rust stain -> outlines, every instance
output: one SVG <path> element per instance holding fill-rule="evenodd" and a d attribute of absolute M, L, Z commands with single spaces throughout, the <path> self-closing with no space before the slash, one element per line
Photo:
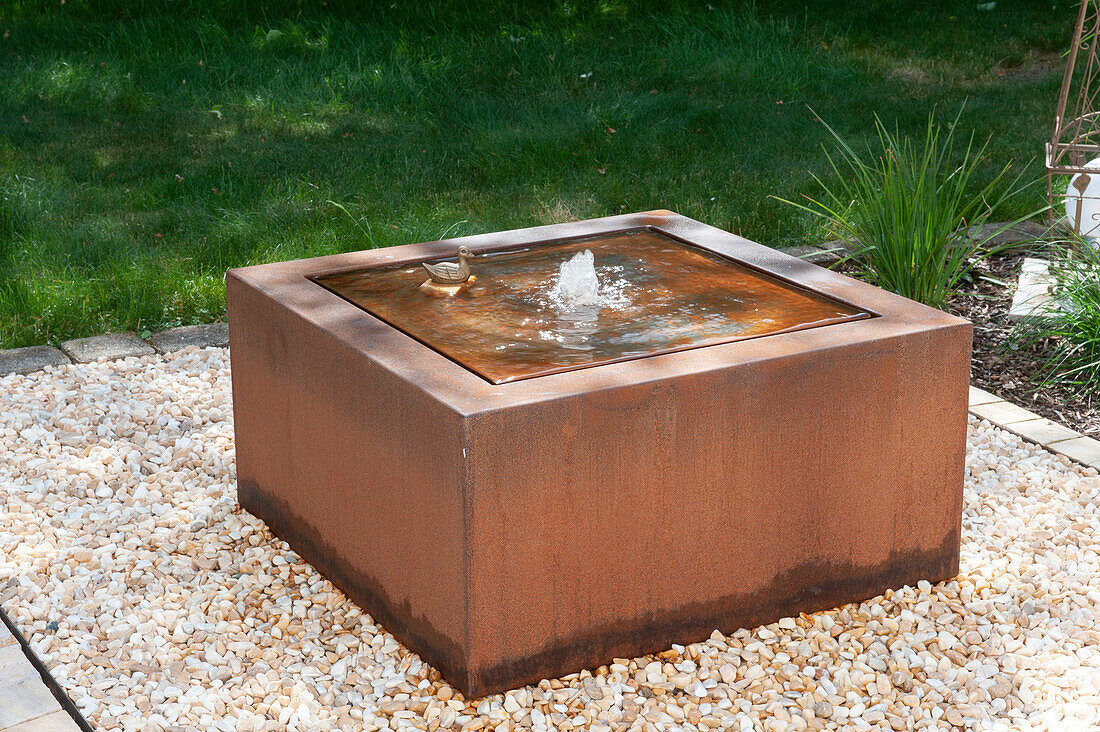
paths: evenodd
<path fill-rule="evenodd" d="M 685 644 L 706 640 L 715 629 L 728 634 L 740 628 L 754 628 L 790 616 L 821 611 L 864 600 L 923 579 L 935 582 L 954 578 L 959 572 L 959 529 L 945 535 L 940 546 L 930 551 L 892 552 L 888 560 L 870 568 L 849 562 L 837 563 L 806 562 L 793 567 L 774 578 L 766 587 L 750 594 L 728 596 L 705 602 L 688 604 L 670 611 L 645 613 L 553 640 L 537 653 L 470 670 L 470 679 L 463 692 L 473 698 L 492 694 L 610 663 L 616 657 L 631 657 L 663 651 L 674 643 Z"/>
<path fill-rule="evenodd" d="M 716 629 L 724 633 L 764 625 L 785 617 L 825 610 L 863 600 L 923 579 L 934 582 L 947 580 L 959 574 L 959 527 L 947 533 L 938 547 L 928 551 L 892 552 L 886 562 L 868 567 L 849 562 L 805 562 L 780 573 L 765 587 L 750 594 L 732 595 L 661 612 L 649 611 L 552 640 L 536 653 L 479 667 L 471 666 L 461 644 L 434 629 L 429 619 L 412 614 L 408 604 L 394 601 L 374 578 L 352 568 L 337 548 L 301 517 L 290 514 L 284 504 L 263 494 L 255 485 L 243 480 L 238 489 L 240 505 L 261 519 L 305 559 L 405 645 L 438 670 L 470 700 L 609 663 L 615 657 L 634 657 L 665 650 L 674 643 L 685 644 L 704 640 Z"/>
<path fill-rule="evenodd" d="M 338 546 L 328 540 L 302 516 L 295 515 L 285 503 L 265 493 L 252 481 L 238 479 L 238 501 L 245 510 L 263 520 L 275 535 L 287 542 L 305 560 L 404 644 L 408 648 L 414 649 L 426 661 L 463 690 L 467 669 L 462 644 L 440 632 L 433 626 L 429 618 L 413 613 L 409 602 L 399 602 L 392 598 L 377 580 L 359 568 L 359 564 L 348 560 Z"/>

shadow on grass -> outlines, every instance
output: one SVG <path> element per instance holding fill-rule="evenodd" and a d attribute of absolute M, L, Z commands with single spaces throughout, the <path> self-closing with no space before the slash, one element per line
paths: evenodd
<path fill-rule="evenodd" d="M 1004 81 L 994 71 L 1008 53 L 1027 61 L 1067 42 L 1067 25 L 1023 3 L 982 15 L 969 2 L 906 10 L 913 23 L 885 22 L 904 6 L 892 2 L 870 12 L 856 3 L 732 5 L 636 3 L 424 3 L 372 9 L 349 3 L 178 3 L 168 12 L 161 4 L 74 1 L 46 9 L 15 2 L 0 3 L 0 196 L 21 227 L 12 234 L 0 291 L 0 345 L 13 346 L 121 328 L 135 329 L 208 320 L 225 312 L 221 273 L 234 266 L 637 210 L 668 208 L 772 244 L 816 236 L 812 223 L 768 197 L 812 192 L 811 172 L 824 173 L 823 132 L 805 108 L 809 105 L 854 140 L 867 140 L 874 111 L 906 130 L 919 130 L 933 104 L 953 109 L 970 96 L 965 123 L 998 140 L 998 161 L 1031 159 L 1046 133 L 1034 123 L 1047 117 L 1057 89 L 1057 69 Z"/>

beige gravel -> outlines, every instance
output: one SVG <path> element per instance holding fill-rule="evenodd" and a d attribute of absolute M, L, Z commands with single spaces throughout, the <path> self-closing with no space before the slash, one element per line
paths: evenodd
<path fill-rule="evenodd" d="M 228 354 L 224 349 L 189 349 L 175 354 L 63 367 L 0 379 L 0 601 L 93 724 L 104 729 L 272 730 L 379 729 L 743 730 L 864 729 L 1092 730 L 1100 724 L 1100 584 L 1096 539 L 1100 526 L 1100 478 L 985 422 L 971 421 L 961 577 L 946 584 L 903 589 L 858 605 L 796 618 L 682 647 L 468 703 L 235 503 Z"/>

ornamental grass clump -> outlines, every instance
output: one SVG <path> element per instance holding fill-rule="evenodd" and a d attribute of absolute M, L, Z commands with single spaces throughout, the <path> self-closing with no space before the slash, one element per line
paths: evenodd
<path fill-rule="evenodd" d="M 916 143 L 891 131 L 876 116 L 875 125 L 880 149 L 865 157 L 822 121 L 835 139 L 838 153 L 827 156 L 836 182 L 829 184 L 814 176 L 824 193 L 817 200 L 807 196 L 808 203 L 787 202 L 825 220 L 835 235 L 849 244 L 845 260 L 856 267 L 859 275 L 880 287 L 943 310 L 977 262 L 1004 247 L 992 246 L 993 238 L 1019 221 L 1015 221 L 982 236 L 970 235 L 971 227 L 982 227 L 997 208 L 1022 190 L 1019 175 L 1009 181 L 1010 164 L 1004 166 L 982 186 L 977 181 L 977 171 L 988 161 L 987 143 L 976 147 L 973 133 L 960 155 L 953 136 L 958 117 L 944 130 L 931 115 L 923 139 Z"/>
<path fill-rule="evenodd" d="M 1011 348 L 1041 354 L 1042 364 L 1034 378 L 1042 386 L 1057 385 L 1085 396 L 1100 397 L 1100 242 L 1067 242 L 1068 246 L 1054 248 L 1049 270 L 1052 282 L 1051 298 L 1018 325 L 1009 344 Z"/>

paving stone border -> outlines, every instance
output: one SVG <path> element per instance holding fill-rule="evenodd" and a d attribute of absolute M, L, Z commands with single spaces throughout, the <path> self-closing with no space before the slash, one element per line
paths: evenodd
<path fill-rule="evenodd" d="M 1007 316 L 1008 320 L 1015 323 L 1032 318 L 1041 318 L 1044 314 L 1044 308 L 1051 299 L 1051 290 L 1054 283 L 1049 271 L 1049 261 L 1044 259 L 1028 257 L 1023 260 L 1016 290 L 1013 295 L 1012 303 Z"/>
<path fill-rule="evenodd" d="M 134 356 L 153 355 L 156 351 L 151 345 L 132 332 L 111 333 L 85 338 L 70 340 L 62 343 L 60 349 L 76 363 L 87 363 L 102 359 L 116 359 Z"/>
<path fill-rule="evenodd" d="M 33 346 L 20 348 L 0 350 L 0 375 L 11 373 L 28 373 L 52 366 L 57 366 L 70 363 L 70 359 L 62 352 L 55 348 L 47 346 Z"/>
<path fill-rule="evenodd" d="M 1049 450 L 1100 471 L 1100 441 L 1083 435 L 1063 425 L 1035 414 L 979 388 L 971 386 L 969 396 L 969 412 L 975 416 L 1042 446 Z"/>
<path fill-rule="evenodd" d="M 211 346 L 224 347 L 229 345 L 229 328 L 228 323 L 215 323 L 206 325 L 183 326 L 152 334 L 147 340 L 159 353 L 168 353 L 180 350 L 189 346 L 207 347 Z"/>
<path fill-rule="evenodd" d="M 91 727 L 30 648 L 26 641 L 4 613 L 0 610 L 0 732 L 93 732 Z"/>
<path fill-rule="evenodd" d="M 83 363 L 104 359 L 112 360 L 133 356 L 142 356 L 177 351 L 189 346 L 207 347 L 212 346 L 221 347 L 228 346 L 229 323 L 222 323 L 178 327 L 155 333 L 144 339 L 132 332 L 114 333 L 66 341 L 58 348 L 47 346 L 37 346 L 0 350 L 0 377 L 14 372 L 24 374 L 51 367 L 74 363 Z"/>

